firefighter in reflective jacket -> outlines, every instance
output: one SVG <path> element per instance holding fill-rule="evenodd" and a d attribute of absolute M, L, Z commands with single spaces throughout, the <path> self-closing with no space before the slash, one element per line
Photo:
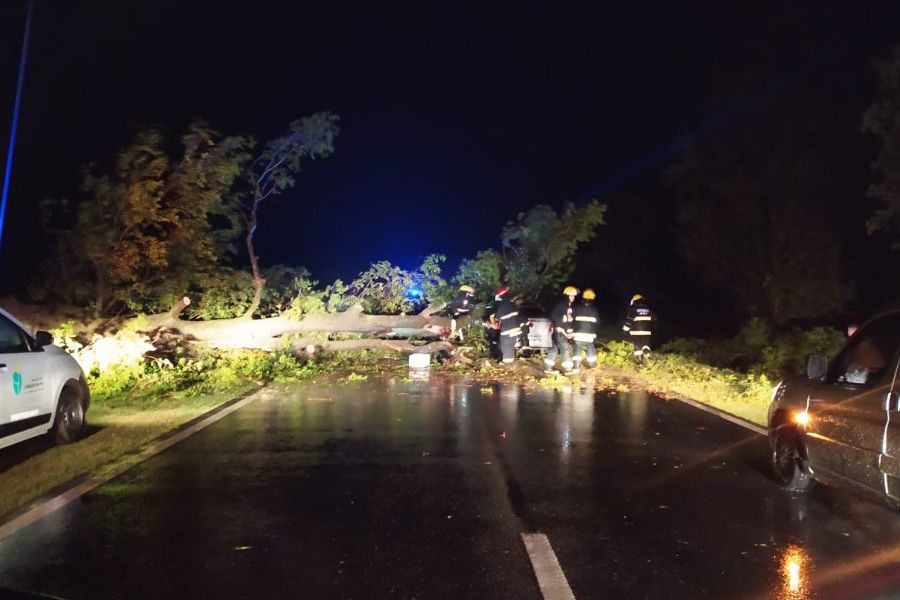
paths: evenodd
<path fill-rule="evenodd" d="M 636 294 L 632 298 L 623 329 L 629 336 L 633 344 L 635 359 L 642 363 L 649 355 L 652 345 L 652 339 L 653 327 L 656 321 L 656 316 L 647 304 L 645 298 L 640 294 Z"/>
<path fill-rule="evenodd" d="M 451 337 L 457 334 L 461 342 L 463 338 L 462 328 L 457 329 L 460 320 L 470 314 L 472 309 L 472 301 L 475 291 L 473 287 L 468 285 L 462 285 L 459 289 L 458 294 L 450 304 L 451 322 Z"/>
<path fill-rule="evenodd" d="M 549 350 L 545 359 L 545 365 L 548 370 L 555 368 L 556 358 L 560 354 L 562 369 L 567 370 L 573 369 L 571 342 L 573 335 L 575 301 L 579 293 L 578 289 L 568 284 L 563 291 L 564 299 L 559 302 L 549 314 L 554 327 L 554 344 Z"/>
<path fill-rule="evenodd" d="M 599 314 L 595 305 L 596 293 L 591 289 L 586 289 L 582 295 L 582 303 L 575 306 L 573 310 L 574 321 L 573 325 L 574 355 L 574 368 L 579 368 L 582 358 L 582 351 L 586 355 L 587 365 L 590 369 L 597 365 L 597 357 L 595 345 L 599 321 Z"/>
<path fill-rule="evenodd" d="M 503 287 L 497 290 L 495 298 L 498 304 L 493 315 L 491 315 L 491 320 L 500 329 L 499 343 L 502 359 L 502 363 L 508 365 L 514 363 L 516 343 L 522 332 L 518 306 L 509 298 L 509 288 Z"/>

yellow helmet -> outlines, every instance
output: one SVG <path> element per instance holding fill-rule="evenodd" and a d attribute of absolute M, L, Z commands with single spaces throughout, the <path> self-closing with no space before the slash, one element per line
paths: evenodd
<path fill-rule="evenodd" d="M 462 285 L 459 287 L 459 291 L 475 294 L 475 290 L 472 286 L 468 285 Z"/>
<path fill-rule="evenodd" d="M 632 297 L 631 302 L 632 303 L 633 303 L 639 300 L 643 300 L 644 299 L 643 295 L 639 294 L 636 294 Z"/>
<path fill-rule="evenodd" d="M 596 294 L 594 290 L 590 288 L 589 288 L 585 290 L 584 291 L 582 295 L 582 296 L 584 300 L 595 300 L 596 298 Z"/>
<path fill-rule="evenodd" d="M 563 293 L 564 296 L 578 295 L 579 291 L 575 286 L 569 285 L 564 288 Z"/>

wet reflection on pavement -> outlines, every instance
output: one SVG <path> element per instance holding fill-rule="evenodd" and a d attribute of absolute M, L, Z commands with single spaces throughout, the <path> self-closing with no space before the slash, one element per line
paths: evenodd
<path fill-rule="evenodd" d="M 0 586 L 73 598 L 289 597 L 432 598 L 540 598 L 520 537 L 523 532 L 546 533 L 577 598 L 886 598 L 900 595 L 900 517 L 888 509 L 845 492 L 817 486 L 806 495 L 784 493 L 768 477 L 766 439 L 692 407 L 643 393 L 594 394 L 591 382 L 558 391 L 507 384 L 475 384 L 451 377 L 431 376 L 425 379 L 397 377 L 333 386 L 300 385 L 250 405 L 0 544 Z"/>

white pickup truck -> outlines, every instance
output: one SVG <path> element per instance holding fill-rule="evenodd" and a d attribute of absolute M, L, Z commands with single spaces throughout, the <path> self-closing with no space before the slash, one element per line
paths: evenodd
<path fill-rule="evenodd" d="M 52 344 L 50 333 L 39 330 L 35 335 L 8 313 L 0 309 L 0 449 L 34 437 L 50 433 L 57 443 L 67 443 L 77 440 L 83 431 L 86 413 L 89 406 L 89 392 L 82 369 L 72 356 Z"/>

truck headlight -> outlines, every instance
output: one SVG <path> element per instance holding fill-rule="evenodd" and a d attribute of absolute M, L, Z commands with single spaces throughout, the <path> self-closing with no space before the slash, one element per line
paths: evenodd
<path fill-rule="evenodd" d="M 804 411 L 795 411 L 792 416 L 793 420 L 795 423 L 804 427 L 808 425 L 811 419 L 810 415 L 807 411 L 803 410 Z"/>

